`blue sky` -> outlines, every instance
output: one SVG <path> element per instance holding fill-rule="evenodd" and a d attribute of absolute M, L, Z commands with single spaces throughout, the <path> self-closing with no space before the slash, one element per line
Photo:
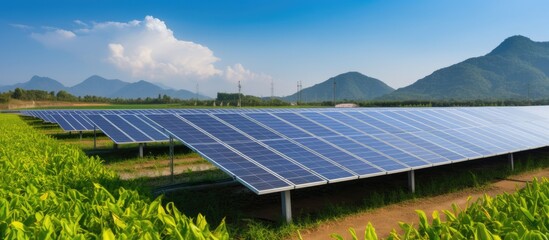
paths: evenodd
<path fill-rule="evenodd" d="M 515 35 L 524 35 L 535 41 L 549 41 L 549 18 L 545 15 L 549 7 L 549 2 L 540 0 L 434 1 L 184 1 L 108 1 L 101 0 L 64 1 L 0 1 L 0 86 L 27 81 L 34 75 L 47 76 L 58 80 L 67 86 L 71 86 L 94 74 L 131 82 L 143 79 L 175 88 L 195 91 L 197 84 L 201 93 L 212 96 L 217 92 L 235 92 L 240 79 L 245 94 L 269 96 L 271 81 L 273 82 L 275 95 L 283 96 L 295 92 L 297 81 L 302 81 L 304 87 L 312 86 L 340 73 L 356 71 L 381 80 L 395 88 L 404 87 L 440 68 L 452 65 L 468 58 L 486 54 L 506 38 Z"/>

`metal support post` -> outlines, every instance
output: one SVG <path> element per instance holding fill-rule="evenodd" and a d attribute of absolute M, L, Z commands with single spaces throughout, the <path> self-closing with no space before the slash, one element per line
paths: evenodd
<path fill-rule="evenodd" d="M 94 143 L 93 148 L 95 151 L 96 147 L 96 128 L 94 125 L 94 131 L 93 129 L 94 134 L 93 141 Z"/>
<path fill-rule="evenodd" d="M 143 158 L 143 150 L 144 144 L 143 143 L 139 143 L 139 157 L 142 158 Z"/>
<path fill-rule="evenodd" d="M 82 135 L 83 135 L 82 131 L 79 131 L 80 142 L 82 139 Z"/>
<path fill-rule="evenodd" d="M 118 144 L 116 143 L 113 144 L 113 149 L 116 150 L 118 149 Z"/>
<path fill-rule="evenodd" d="M 286 191 L 282 192 L 281 193 L 281 198 L 282 212 L 282 216 L 284 220 L 288 223 L 290 223 L 292 220 L 291 201 L 291 195 L 289 190 Z"/>
<path fill-rule="evenodd" d="M 508 155 L 508 159 L 510 166 L 511 171 L 514 171 L 514 158 L 513 153 L 509 153 Z"/>
<path fill-rule="evenodd" d="M 415 175 L 414 170 L 410 170 L 412 171 L 408 172 L 408 182 L 409 188 L 412 193 L 415 193 Z"/>
<path fill-rule="evenodd" d="M 170 166 L 171 178 L 171 182 L 174 183 L 174 141 L 172 136 L 171 135 L 169 139 L 170 145 L 169 149 L 170 159 Z"/>

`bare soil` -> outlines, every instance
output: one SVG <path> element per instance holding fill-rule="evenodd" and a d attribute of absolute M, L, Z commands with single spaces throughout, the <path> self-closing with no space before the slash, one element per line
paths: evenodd
<path fill-rule="evenodd" d="M 332 221 L 326 223 L 317 228 L 309 230 L 301 230 L 300 232 L 304 240 L 313 239 L 330 239 L 330 234 L 337 233 L 341 235 L 346 239 L 352 239 L 348 231 L 350 226 L 356 230 L 359 239 L 363 239 L 365 227 L 369 221 L 373 224 L 379 237 L 384 238 L 388 237 L 390 232 L 395 229 L 401 233 L 398 223 L 401 222 L 412 223 L 417 227 L 418 218 L 415 212 L 418 209 L 423 210 L 430 218 L 432 211 L 450 210 L 453 203 L 457 204 L 460 208 L 464 208 L 470 196 L 472 202 L 486 194 L 490 196 L 494 196 L 504 193 L 511 193 L 525 186 L 525 182 L 531 180 L 535 177 L 549 177 L 549 169 L 541 170 L 517 175 L 507 179 L 495 182 L 484 188 L 480 189 L 468 189 L 461 191 L 428 198 L 424 198 L 406 201 L 401 203 L 391 205 L 371 211 L 357 214 Z M 293 238 L 298 239 L 295 235 Z"/>
<path fill-rule="evenodd" d="M 26 108 L 49 107 L 57 107 L 78 106 L 82 107 L 85 106 L 107 106 L 111 104 L 101 103 L 82 103 L 74 102 L 52 101 L 25 101 L 12 99 L 6 104 L 4 104 L 0 105 L 0 109 L 22 109 Z"/>

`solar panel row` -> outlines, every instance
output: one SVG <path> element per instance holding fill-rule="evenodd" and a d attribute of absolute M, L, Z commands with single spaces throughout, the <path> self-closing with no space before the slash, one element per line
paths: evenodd
<path fill-rule="evenodd" d="M 261 194 L 399 172 L 520 151 L 549 145 L 549 131 L 546 127 L 549 122 L 548 107 L 491 107 L 487 108 L 381 108 L 347 109 L 191 109 L 129 110 L 64 110 L 30 111 L 23 113 L 57 123 L 66 130 L 97 127 L 117 143 L 165 141 L 172 135 L 257 193 Z"/>

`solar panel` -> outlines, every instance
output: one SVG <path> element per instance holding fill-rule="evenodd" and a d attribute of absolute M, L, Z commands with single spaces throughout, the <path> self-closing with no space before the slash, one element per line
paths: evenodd
<path fill-rule="evenodd" d="M 136 142 L 153 142 L 154 140 L 138 129 L 130 124 L 118 115 L 103 115 L 103 117 L 131 138 Z"/>
<path fill-rule="evenodd" d="M 96 126 L 99 129 L 106 135 L 116 143 L 118 144 L 131 143 L 135 142 L 135 140 L 131 138 L 113 124 L 107 120 L 101 115 L 86 115 L 86 117 L 92 121 Z"/>
<path fill-rule="evenodd" d="M 156 141 L 166 141 L 169 135 L 178 139 L 258 194 L 284 191 L 292 189 L 406 171 L 542 147 L 549 145 L 549 114 L 548 107 L 478 107 L 474 108 L 375 108 L 341 109 L 330 108 L 320 109 L 172 109 L 150 110 L 145 109 L 129 110 L 62 110 L 30 111 L 26 114 L 58 123 L 62 128 L 71 129 L 89 128 L 95 125 L 117 143 Z"/>
<path fill-rule="evenodd" d="M 61 128 L 66 131 L 72 131 L 77 130 L 61 115 L 57 114 L 54 114 L 50 115 Z"/>

